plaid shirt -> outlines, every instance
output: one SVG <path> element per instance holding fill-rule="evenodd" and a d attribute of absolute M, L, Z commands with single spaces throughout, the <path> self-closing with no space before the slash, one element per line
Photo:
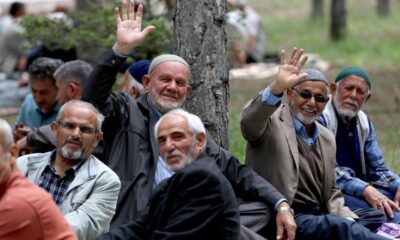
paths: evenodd
<path fill-rule="evenodd" d="M 371 121 L 368 120 L 370 129 L 369 134 L 364 143 L 364 152 L 364 156 L 366 164 L 366 172 L 367 174 L 366 179 L 361 179 L 357 177 L 352 168 L 336 166 L 337 184 L 342 190 L 344 192 L 350 195 L 360 196 L 365 188 L 370 184 L 376 187 L 386 188 L 389 191 L 395 194 L 400 186 L 400 177 L 385 166 L 384 161 L 384 157 L 378 143 L 374 128 Z M 322 125 L 327 126 L 326 120 L 323 115 L 319 119 Z"/>
<path fill-rule="evenodd" d="M 61 178 L 56 172 L 53 165 L 55 158 L 55 154 L 53 154 L 48 164 L 45 168 L 41 176 L 40 176 L 38 185 L 42 188 L 49 192 L 57 206 L 61 207 L 62 202 L 70 184 L 71 184 L 75 177 L 75 172 L 78 171 L 80 166 L 82 165 L 83 161 L 80 162 L 72 168 L 66 171 L 64 177 Z"/>

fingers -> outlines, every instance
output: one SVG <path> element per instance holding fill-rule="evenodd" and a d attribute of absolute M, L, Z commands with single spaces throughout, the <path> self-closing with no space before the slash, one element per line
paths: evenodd
<path fill-rule="evenodd" d="M 286 60 L 285 57 L 285 50 L 283 49 L 281 49 L 280 54 L 280 60 L 279 64 L 282 65 L 284 65 Z"/>
<path fill-rule="evenodd" d="M 301 60 L 299 64 L 298 65 L 299 70 L 301 70 L 304 66 L 308 59 L 308 56 L 304 56 Z"/>
<path fill-rule="evenodd" d="M 276 239 L 278 240 L 283 239 L 283 237 L 284 229 L 282 224 L 278 224 L 277 227 L 277 232 Z"/>
<path fill-rule="evenodd" d="M 394 218 L 394 214 L 392 209 L 391 206 L 390 206 L 388 201 L 385 201 L 382 203 L 381 204 L 382 207 L 378 209 L 383 210 L 384 210 L 385 213 L 386 211 L 386 215 L 390 217 L 389 218 L 393 219 Z"/>
<path fill-rule="evenodd" d="M 293 63 L 298 50 L 296 47 L 294 47 L 291 53 L 287 62 L 287 64 L 291 64 L 292 65 Z"/>
<path fill-rule="evenodd" d="M 130 1 L 127 12 L 127 19 L 131 19 L 134 20 L 135 18 L 135 5 L 134 0 L 130 0 Z"/>
<path fill-rule="evenodd" d="M 119 9 L 120 8 L 116 7 L 114 9 L 114 13 L 116 24 L 117 25 L 122 21 L 120 16 Z"/>
<path fill-rule="evenodd" d="M 156 29 L 156 27 L 152 25 L 147 26 L 145 29 L 142 30 L 142 31 L 145 36 L 146 36 L 151 32 Z"/>
<path fill-rule="evenodd" d="M 143 13 L 143 5 L 141 4 L 139 4 L 138 9 L 136 14 L 136 18 L 135 20 L 140 24 L 141 24 Z"/>

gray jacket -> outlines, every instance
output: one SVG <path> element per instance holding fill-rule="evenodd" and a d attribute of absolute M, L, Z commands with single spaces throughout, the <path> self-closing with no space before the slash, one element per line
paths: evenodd
<path fill-rule="evenodd" d="M 77 172 L 75 177 L 68 189 L 60 210 L 61 210 L 65 217 L 72 227 L 79 239 L 93 239 L 102 233 L 108 231 L 110 222 L 115 212 L 116 204 L 120 188 L 120 181 L 116 174 L 93 155 L 90 155 Z M 52 152 L 26 155 L 18 158 L 17 163 L 18 168 L 23 172 L 28 179 L 38 185 L 39 179 L 50 159 Z"/>

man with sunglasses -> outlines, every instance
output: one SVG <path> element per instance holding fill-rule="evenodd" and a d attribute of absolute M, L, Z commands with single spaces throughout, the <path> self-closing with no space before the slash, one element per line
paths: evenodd
<path fill-rule="evenodd" d="M 384 211 L 391 220 L 399 224 L 400 220 L 400 177 L 391 171 L 385 166 L 382 152 L 378 144 L 372 123 L 361 109 L 371 97 L 371 79 L 367 72 L 358 67 L 348 67 L 339 72 L 334 83 L 331 83 L 330 87 L 332 94 L 332 101 L 329 102 L 323 113 L 322 119 L 322 123 L 326 126 L 335 134 L 337 147 L 336 153 L 337 165 L 336 171 L 337 175 L 337 185 L 343 190 L 345 201 L 345 205 L 351 208 L 364 208 L 371 207 Z"/>
<path fill-rule="evenodd" d="M 17 159 L 17 166 L 29 180 L 49 192 L 51 196 L 80 240 L 92 239 L 107 231 L 115 210 L 120 187 L 120 180 L 115 173 L 92 154 L 93 150 L 101 139 L 103 135 L 101 128 L 104 117 L 94 106 L 89 103 L 78 100 L 71 100 L 62 106 L 55 121 L 50 125 L 56 140 L 56 150 L 50 152 L 25 155 Z"/>
<path fill-rule="evenodd" d="M 296 239 L 383 239 L 358 223 L 358 216 L 344 205 L 344 200 L 340 190 L 335 186 L 335 140 L 330 131 L 315 121 L 323 110 L 328 100 L 329 89 L 326 77 L 316 69 L 302 69 L 308 57 L 303 57 L 303 51 L 295 48 L 286 62 L 284 51 L 281 52 L 280 66 L 277 78 L 253 100 L 246 105 L 241 115 L 241 128 L 243 136 L 248 142 L 246 154 L 246 163 L 251 166 L 263 177 L 274 185 L 286 198 L 294 211 L 294 215 L 297 226 Z M 285 90 L 288 98 L 288 104 L 281 104 L 281 99 Z"/>

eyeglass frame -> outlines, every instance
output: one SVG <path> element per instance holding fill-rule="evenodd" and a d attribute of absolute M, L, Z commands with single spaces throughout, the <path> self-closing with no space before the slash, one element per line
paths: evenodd
<path fill-rule="evenodd" d="M 299 91 L 297 88 L 293 87 L 291 89 L 297 92 L 301 98 L 305 99 L 306 100 L 311 100 L 309 99 L 314 98 L 315 102 L 320 103 L 325 103 L 329 101 L 329 97 L 328 96 L 324 96 L 321 94 L 317 94 L 313 95 L 309 90 L 305 90 Z M 310 94 L 308 95 L 303 95 L 305 94 Z M 322 99 L 320 98 L 319 97 L 319 96 L 323 98 Z"/>
<path fill-rule="evenodd" d="M 74 123 L 67 122 L 60 120 L 56 122 L 58 123 L 58 125 L 63 128 L 69 131 L 73 131 L 78 127 L 80 132 L 84 134 L 93 134 L 98 132 L 98 129 L 82 125 L 81 125 Z M 66 125 L 71 125 L 70 127 Z"/>

